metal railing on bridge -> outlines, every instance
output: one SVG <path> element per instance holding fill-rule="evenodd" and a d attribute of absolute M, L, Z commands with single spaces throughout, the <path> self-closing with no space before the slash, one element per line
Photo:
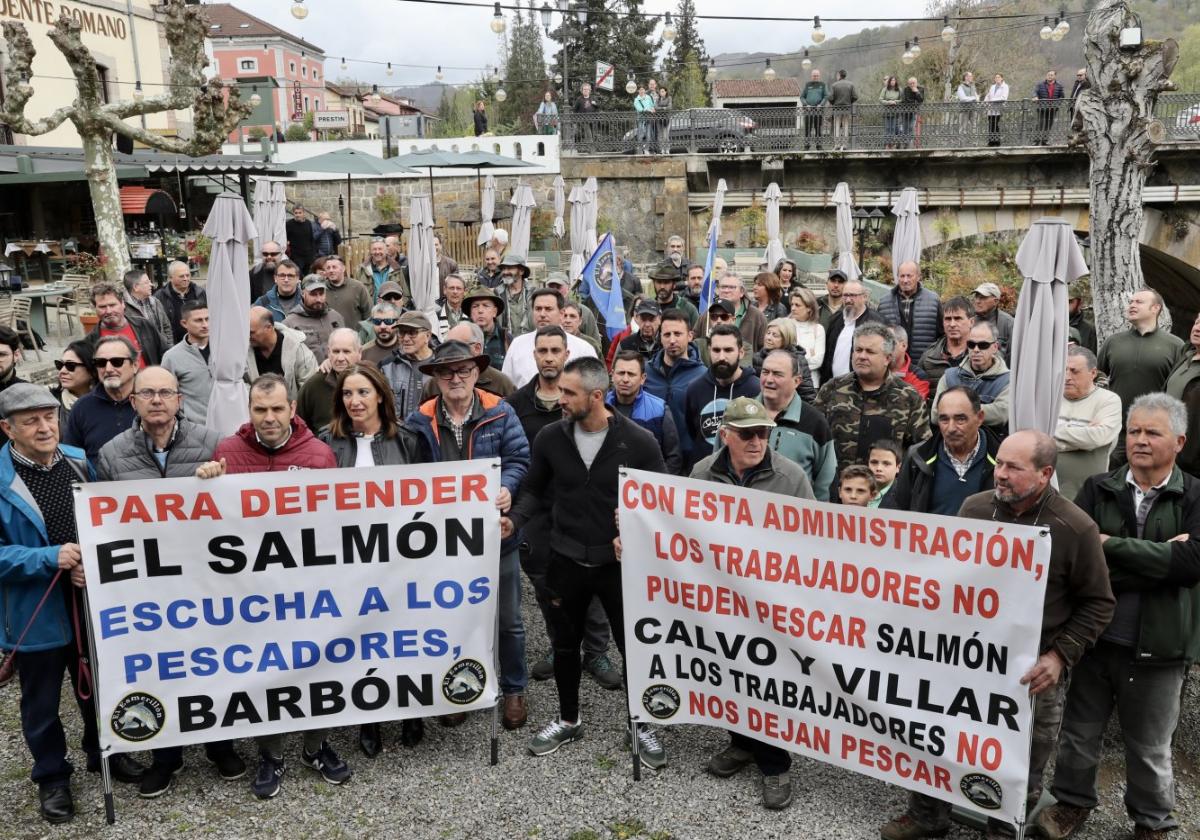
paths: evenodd
<path fill-rule="evenodd" d="M 654 113 L 616 112 L 568 113 L 561 116 L 562 151 L 580 155 L 699 153 L 762 153 L 811 151 L 881 151 L 895 149 L 944 149 L 1065 145 L 1072 128 L 1073 104 L 1071 100 L 1021 100 L 1004 102 L 904 104 L 866 103 L 838 109 L 830 106 L 787 108 L 696 109 Z M 1200 93 L 1160 95 L 1154 114 L 1163 124 L 1166 141 L 1200 141 Z"/>

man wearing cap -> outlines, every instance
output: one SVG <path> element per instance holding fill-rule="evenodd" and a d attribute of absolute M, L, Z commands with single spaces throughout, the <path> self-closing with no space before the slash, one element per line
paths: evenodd
<path fill-rule="evenodd" d="M 634 311 L 634 319 L 637 329 L 618 343 L 618 351 L 636 351 L 645 360 L 652 358 L 660 349 L 658 334 L 661 321 L 662 310 L 656 301 L 645 299 L 638 304 Z"/>
<path fill-rule="evenodd" d="M 908 336 L 908 351 L 911 357 L 917 359 L 943 334 L 941 301 L 937 293 L 923 286 L 919 267 L 915 261 L 905 261 L 897 269 L 895 286 L 884 296 L 879 305 L 879 314 L 887 324 L 903 326 Z"/>
<path fill-rule="evenodd" d="M 710 366 L 704 375 L 698 378 L 689 385 L 685 399 L 685 413 L 687 434 L 691 440 L 689 467 L 715 450 L 719 441 L 718 433 L 722 416 L 729 403 L 741 396 L 756 398 L 760 392 L 760 381 L 751 367 L 743 364 L 744 337 L 733 323 L 721 323 L 713 326 L 709 339 Z"/>
<path fill-rule="evenodd" d="M 380 370 L 391 386 L 395 399 L 397 417 L 406 417 L 420 407 L 425 384 L 428 380 L 428 375 L 421 372 L 420 365 L 432 357 L 433 352 L 430 348 L 431 326 L 426 316 L 420 312 L 405 312 L 399 318 L 396 326 L 398 337 L 398 349 L 380 363 Z"/>
<path fill-rule="evenodd" d="M 282 377 L 287 387 L 289 400 L 296 400 L 301 386 L 318 370 L 318 361 L 305 344 L 303 334 L 273 322 L 271 310 L 257 306 L 251 308 L 249 320 L 249 345 L 247 357 L 247 380 L 254 383 L 262 374 L 273 373 Z"/>
<path fill-rule="evenodd" d="M 689 300 L 675 290 L 677 283 L 688 276 L 693 268 L 698 268 L 702 279 L 703 275 L 703 266 L 688 266 L 682 269 L 669 262 L 657 264 L 650 273 L 655 293 L 655 301 L 663 311 L 670 308 L 675 308 L 687 315 L 690 329 L 694 329 L 699 318 L 699 313 Z"/>
<path fill-rule="evenodd" d="M 346 326 L 345 318 L 339 313 L 328 308 L 326 294 L 327 282 L 323 276 L 318 274 L 311 274 L 305 277 L 301 290 L 301 307 L 292 310 L 284 320 L 284 326 L 304 334 L 304 342 L 319 363 L 324 361 L 327 355 L 329 335 L 335 329 Z"/>
<path fill-rule="evenodd" d="M 484 287 L 493 289 L 500 285 L 501 281 L 500 260 L 500 251 L 489 247 L 484 254 L 484 264 L 477 270 L 475 278 L 476 282 Z"/>
<path fill-rule="evenodd" d="M 301 301 L 299 290 L 300 278 L 300 270 L 297 264 L 288 259 L 279 260 L 274 272 L 274 287 L 255 300 L 253 305 L 268 308 L 271 312 L 276 323 L 282 323 L 290 311 L 300 305 Z"/>
<path fill-rule="evenodd" d="M 834 378 L 849 373 L 851 369 L 853 338 L 856 328 L 868 323 L 883 323 L 882 317 L 868 306 L 868 297 L 864 286 L 859 280 L 844 283 L 842 294 L 842 305 L 837 316 L 833 317 L 826 329 L 826 350 L 820 371 L 820 380 L 823 384 Z"/>
<path fill-rule="evenodd" d="M 972 327 L 968 335 L 968 355 L 959 366 L 949 369 L 939 381 L 934 395 L 931 416 L 932 422 L 937 422 L 939 397 L 949 388 L 961 385 L 973 390 L 980 398 L 983 408 L 985 425 L 1001 440 L 1008 435 L 1011 383 L 1011 374 L 999 352 L 998 341 L 993 325 L 986 321 L 978 321 Z"/>
<path fill-rule="evenodd" d="M 834 269 L 828 272 L 826 284 L 826 294 L 818 304 L 818 318 L 827 335 L 835 316 L 840 312 L 842 307 L 844 286 L 848 279 L 845 273 L 840 269 Z"/>
<path fill-rule="evenodd" d="M 1000 352 L 1006 361 L 1009 357 L 1010 347 L 1014 323 L 1013 317 L 999 307 L 1001 296 L 1001 290 L 997 284 L 988 282 L 976 287 L 973 293 L 973 303 L 976 323 L 986 321 L 992 324 L 1000 344 Z"/>
<path fill-rule="evenodd" d="M 373 291 L 357 280 L 348 277 L 345 264 L 339 255 L 332 254 L 324 258 L 320 273 L 324 275 L 326 282 L 326 300 L 328 308 L 340 314 L 347 324 L 356 324 L 369 318 L 373 299 Z"/>
<path fill-rule="evenodd" d="M 741 279 L 735 272 L 727 270 L 716 283 L 716 298 L 733 304 L 734 310 L 734 319 L 743 337 L 745 346 L 750 357 L 762 348 L 765 336 L 766 320 L 757 307 L 751 305 L 745 294 L 745 287 Z M 697 330 L 705 333 L 705 325 L 698 325 Z"/>
<path fill-rule="evenodd" d="M 721 324 L 731 324 L 736 325 L 735 316 L 735 306 L 729 301 L 714 297 L 707 311 L 699 319 L 698 323 L 703 331 L 694 335 L 693 341 L 700 361 L 706 367 L 711 364 L 711 360 L 709 346 L 712 329 Z M 743 354 L 741 358 L 741 365 L 746 366 L 752 364 L 753 354 L 748 346 L 743 343 Z"/>
<path fill-rule="evenodd" d="M 482 371 L 476 384 L 477 388 L 505 399 L 515 393 L 516 388 L 510 379 L 494 367 L 489 366 L 486 370 Z M 471 321 L 462 321 L 447 332 L 444 341 L 459 341 L 468 345 L 474 355 L 483 354 L 483 330 Z M 436 397 L 439 392 L 436 381 L 432 378 L 427 378 L 422 395 L 422 402 Z"/>
<path fill-rule="evenodd" d="M 358 267 L 354 279 L 361 283 L 372 292 L 376 300 L 380 297 L 384 283 L 393 282 L 400 286 L 406 299 L 410 297 L 406 271 L 400 266 L 389 259 L 387 243 L 377 238 L 370 243 L 368 260 Z"/>
<path fill-rule="evenodd" d="M 19 650 L 20 726 L 33 760 L 31 780 L 38 785 L 41 817 L 51 824 L 68 823 L 75 814 L 69 783 L 73 768 L 67 757 L 66 738 L 59 715 L 63 672 L 70 674 L 83 724 L 82 744 L 90 773 L 101 770 L 96 709 L 89 693 L 86 700 L 78 694 L 79 659 L 87 657 L 87 640 L 73 636 L 72 605 L 82 612 L 75 589 L 83 586 L 81 554 L 75 523 L 72 484 L 96 479 L 82 449 L 59 444 L 58 403 L 46 387 L 18 382 L 0 393 L 0 428 L 11 441 L 0 449 L 0 579 L 3 583 L 0 601 L 0 650 Z M 110 770 L 119 782 L 137 783 L 145 769 L 120 753 L 110 760 Z M 64 573 L 43 605 L 37 608 L 58 572 Z"/>
<path fill-rule="evenodd" d="M 1078 344 L 1090 350 L 1094 355 L 1097 351 L 1097 335 L 1094 323 L 1087 315 L 1083 307 L 1086 302 L 1090 301 L 1090 281 L 1086 277 L 1078 280 L 1071 285 L 1068 298 L 1069 327 L 1076 329 L 1079 335 Z"/>
<path fill-rule="evenodd" d="M 502 368 L 513 339 L 512 335 L 502 326 L 501 317 L 505 310 L 505 301 L 493 290 L 486 287 L 477 287 L 463 299 L 463 308 L 473 322 L 480 327 L 484 334 L 483 351 L 489 358 L 491 366 L 498 369 Z"/>
<path fill-rule="evenodd" d="M 464 320 L 469 320 L 469 314 L 464 311 L 463 303 L 466 293 L 465 281 L 456 271 L 445 276 L 442 281 L 442 301 L 437 311 L 438 321 L 438 333 L 439 339 L 444 339 L 448 330 Z"/>
<path fill-rule="evenodd" d="M 299 392 L 296 409 L 297 413 L 314 433 L 320 431 L 331 422 L 335 395 L 335 386 L 339 373 L 363 360 L 363 349 L 357 331 L 345 327 L 333 330 L 329 340 L 328 357 L 325 364 L 305 382 Z"/>
<path fill-rule="evenodd" d="M 696 464 L 691 473 L 691 478 L 715 483 L 755 489 L 810 500 L 815 497 L 807 474 L 799 465 L 772 451 L 768 440 L 776 424 L 762 405 L 748 397 L 740 397 L 729 402 L 720 421 L 719 436 L 723 446 Z M 789 773 L 792 758 L 785 749 L 736 732 L 730 732 L 730 745 L 709 760 L 707 768 L 710 773 L 723 778 L 732 776 L 753 761 L 763 776 L 763 804 L 767 809 L 780 810 L 788 807 L 792 799 L 792 788 Z"/>
<path fill-rule="evenodd" d="M 532 304 L 527 282 L 531 271 L 520 256 L 510 254 L 505 256 L 500 265 L 501 283 L 497 290 L 505 304 L 504 310 L 501 314 L 501 322 L 512 336 L 516 338 L 535 329 L 531 308 Z"/>
<path fill-rule="evenodd" d="M 526 436 L 512 407 L 495 395 L 477 388 L 479 374 L 488 368 L 488 357 L 459 341 L 446 341 L 436 349 L 429 361 L 420 366 L 420 372 L 433 377 L 440 395 L 421 404 L 419 410 L 408 416 L 407 425 L 424 437 L 435 463 L 480 458 L 501 458 L 501 488 L 496 501 L 502 514 L 507 514 L 529 467 L 530 451 Z M 501 543 L 498 597 L 498 647 L 500 668 L 499 681 L 503 696 L 503 725 L 510 730 L 523 726 L 527 719 L 526 692 L 525 636 L 520 607 L 521 580 L 518 551 L 519 535 L 511 531 Z M 451 724 L 461 722 L 461 716 L 449 716 Z"/>
<path fill-rule="evenodd" d="M 538 372 L 534 351 L 534 332 L 514 337 L 504 358 L 502 370 L 519 389 L 537 376 Z M 563 300 L 561 295 L 553 289 L 542 288 L 533 291 L 530 295 L 531 314 L 535 329 L 550 326 L 561 326 Z M 597 357 L 594 349 L 586 342 L 575 336 L 567 334 L 567 348 L 571 359 Z"/>

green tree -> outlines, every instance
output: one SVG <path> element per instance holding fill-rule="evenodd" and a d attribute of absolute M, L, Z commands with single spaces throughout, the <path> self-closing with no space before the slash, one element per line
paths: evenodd
<path fill-rule="evenodd" d="M 624 94 L 623 99 L 626 107 L 632 108 L 632 97 L 624 93 L 624 85 L 630 72 L 642 83 L 653 77 L 657 54 L 662 44 L 661 39 L 655 34 L 658 22 L 655 17 L 645 15 L 642 9 L 643 0 L 623 0 L 621 4 L 625 13 L 617 16 L 613 28 L 613 63 L 617 69 L 616 86 Z"/>
<path fill-rule="evenodd" d="M 703 69 L 695 51 L 687 53 L 679 72 L 672 77 L 670 90 L 674 109 L 682 109 L 704 107 L 709 104 L 708 90 Z"/>
<path fill-rule="evenodd" d="M 474 131 L 470 113 L 474 100 L 472 90 L 468 88 L 460 89 L 447 85 L 443 90 L 437 114 L 439 119 L 435 131 L 438 137 L 459 137 L 471 135 Z"/>
<path fill-rule="evenodd" d="M 1179 58 L 1171 77 L 1182 91 L 1194 91 L 1200 88 L 1200 24 L 1194 24 L 1185 28 L 1178 39 L 1179 45 Z"/>
<path fill-rule="evenodd" d="M 546 91 L 545 66 L 540 26 L 537 21 L 535 12 L 531 9 L 523 15 L 519 9 L 509 27 L 510 34 L 504 75 L 505 81 L 506 100 L 499 105 L 500 122 L 514 127 L 517 133 L 533 133 L 533 114 Z"/>
<path fill-rule="evenodd" d="M 679 0 L 674 20 L 676 35 L 664 64 L 664 70 L 673 86 L 672 93 L 673 98 L 677 95 L 675 89 L 679 88 L 687 61 L 693 54 L 698 66 L 702 68 L 707 67 L 709 58 L 704 44 L 696 25 L 694 0 Z"/>
<path fill-rule="evenodd" d="M 615 66 L 614 88 L 613 92 L 597 91 L 595 97 L 606 110 L 632 110 L 632 98 L 623 90 L 630 71 L 643 81 L 652 76 L 657 52 L 662 43 L 654 34 L 657 23 L 655 18 L 642 16 L 642 0 L 615 0 L 610 6 L 603 0 L 581 0 L 580 6 L 589 12 L 582 24 L 574 14 L 565 15 L 551 37 L 560 45 L 565 43 L 566 65 L 564 69 L 561 50 L 556 53 L 552 70 L 565 76 L 565 90 L 560 107 L 570 105 L 578 94 L 582 82 L 594 82 L 595 62 L 602 61 Z"/>

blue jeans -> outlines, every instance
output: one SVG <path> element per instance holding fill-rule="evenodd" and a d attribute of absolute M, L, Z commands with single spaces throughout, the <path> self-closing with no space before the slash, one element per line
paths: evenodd
<path fill-rule="evenodd" d="M 503 695 L 521 694 L 525 692 L 528 678 L 525 657 L 525 634 L 521 612 L 521 581 L 519 551 L 515 549 L 501 555 L 498 593 L 498 625 L 499 683 Z"/>
<path fill-rule="evenodd" d="M 67 750 L 65 736 L 59 712 L 63 673 L 68 670 L 73 686 L 76 682 L 78 658 L 75 641 L 67 645 L 37 652 L 19 651 L 18 675 L 21 692 L 20 711 L 22 730 L 34 762 L 31 774 L 32 781 L 43 788 L 66 787 L 74 768 L 66 758 Z M 76 698 L 83 723 L 82 748 L 88 756 L 99 756 L 99 746 L 95 707 L 93 701 L 80 699 L 76 691 Z"/>

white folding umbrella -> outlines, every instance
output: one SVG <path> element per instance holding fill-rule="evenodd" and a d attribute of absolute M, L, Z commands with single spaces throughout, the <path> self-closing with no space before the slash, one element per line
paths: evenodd
<path fill-rule="evenodd" d="M 584 189 L 588 194 L 589 198 L 587 206 L 587 245 L 586 254 L 589 258 L 596 248 L 598 241 L 597 229 L 598 215 L 598 185 L 595 177 L 588 177 L 584 184 Z"/>
<path fill-rule="evenodd" d="M 780 225 L 780 207 L 781 191 L 777 183 L 771 182 L 766 189 L 763 196 L 766 206 L 766 223 L 768 242 L 766 248 L 765 258 L 768 270 L 772 270 L 785 256 L 784 247 L 781 240 Z"/>
<path fill-rule="evenodd" d="M 532 216 L 533 210 L 536 205 L 532 188 L 524 183 L 518 185 L 510 202 L 514 208 L 510 236 L 509 253 L 523 260 L 528 258 Z"/>
<path fill-rule="evenodd" d="M 272 181 L 271 212 L 270 217 L 271 225 L 265 232 L 260 228 L 260 236 L 267 236 L 282 247 L 286 247 L 287 241 L 286 226 L 287 216 L 285 187 L 282 181 Z"/>
<path fill-rule="evenodd" d="M 253 220 L 255 228 L 258 233 L 253 243 L 253 251 L 256 255 L 261 249 L 262 244 L 269 238 L 272 227 L 271 216 L 272 210 L 273 190 L 271 182 L 264 178 L 257 178 L 255 182 L 253 206 Z"/>
<path fill-rule="evenodd" d="M 848 280 L 855 281 L 862 275 L 853 253 L 854 248 L 853 227 L 851 212 L 851 193 L 847 183 L 841 182 L 836 186 L 833 196 L 836 212 L 837 268 L 844 272 Z"/>
<path fill-rule="evenodd" d="M 922 244 L 919 216 L 918 194 L 915 188 L 908 187 L 903 189 L 890 211 L 897 217 L 892 244 L 892 260 L 894 279 L 900 266 L 906 262 L 920 263 Z"/>
<path fill-rule="evenodd" d="M 250 214 L 239 195 L 229 193 L 217 196 L 202 232 L 212 240 L 206 291 L 210 316 L 210 354 L 208 363 L 213 380 L 213 388 L 208 406 L 206 425 L 224 436 L 231 435 L 249 419 L 246 386 L 244 380 L 249 342 L 250 283 L 246 252 L 246 243 L 257 238 L 258 234 Z"/>
<path fill-rule="evenodd" d="M 721 217 L 725 195 L 727 188 L 726 181 L 722 178 L 718 182 L 716 191 L 714 195 L 712 217 L 709 228 L 707 245 L 711 243 L 715 237 L 719 248 L 719 240 L 721 232 Z"/>
<path fill-rule="evenodd" d="M 553 230 L 556 238 L 561 239 L 565 233 L 564 217 L 565 207 L 565 182 L 561 175 L 557 175 L 553 182 L 555 216 L 553 224 Z"/>
<path fill-rule="evenodd" d="M 1024 279 L 1018 302 L 1010 351 L 1012 365 L 1009 432 L 1033 428 L 1053 436 L 1056 428 L 1064 384 L 1069 327 L 1067 310 L 1069 285 L 1088 272 L 1083 253 L 1068 222 L 1060 218 L 1043 218 L 1034 222 L 1018 250 L 1015 262 Z"/>
<path fill-rule="evenodd" d="M 410 203 L 408 249 L 408 259 L 409 277 L 414 309 L 425 313 L 432 323 L 437 323 L 437 300 L 439 289 L 439 274 L 434 239 L 434 223 L 431 197 L 427 195 L 412 195 Z"/>
<path fill-rule="evenodd" d="M 570 236 L 571 255 L 569 269 L 572 282 L 581 276 L 583 268 L 587 259 L 587 227 L 589 195 L 584 186 L 576 186 L 571 190 L 568 200 L 572 204 Z"/>
<path fill-rule="evenodd" d="M 484 247 L 490 242 L 494 234 L 493 218 L 495 211 L 495 201 L 496 185 L 494 176 L 489 173 L 486 177 L 481 196 L 481 227 L 477 242 L 479 246 Z"/>

